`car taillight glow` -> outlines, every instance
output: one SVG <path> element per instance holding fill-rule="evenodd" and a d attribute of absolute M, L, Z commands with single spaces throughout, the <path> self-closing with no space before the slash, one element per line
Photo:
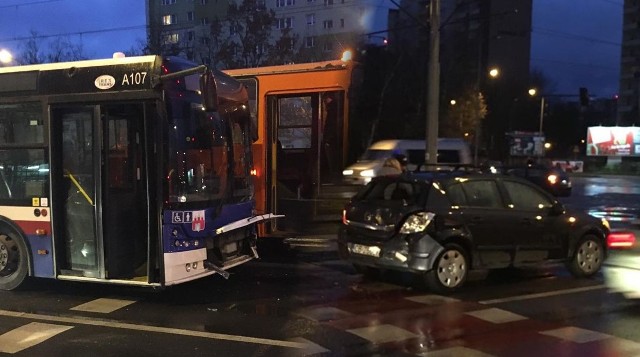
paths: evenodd
<path fill-rule="evenodd" d="M 342 222 L 345 226 L 347 224 L 346 213 L 346 209 L 343 209 L 342 212 Z"/>
<path fill-rule="evenodd" d="M 619 249 L 630 248 L 634 246 L 636 239 L 634 233 L 630 232 L 616 232 L 610 233 L 607 237 L 607 247 L 614 249 Z"/>

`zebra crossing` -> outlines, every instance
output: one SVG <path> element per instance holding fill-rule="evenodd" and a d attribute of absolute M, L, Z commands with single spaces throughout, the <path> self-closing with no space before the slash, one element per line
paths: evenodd
<path fill-rule="evenodd" d="M 216 340 L 282 348 L 287 350 L 291 356 L 331 355 L 333 351 L 340 351 L 339 355 L 347 355 L 350 349 L 358 350 L 366 346 L 375 346 L 377 350 L 389 352 L 400 351 L 403 355 L 440 357 L 445 356 L 483 357 L 559 355 L 603 356 L 640 356 L 640 343 L 619 337 L 607 331 L 596 331 L 554 322 L 533 320 L 523 315 L 478 302 L 461 300 L 432 294 L 412 295 L 401 292 L 393 284 L 371 283 L 368 287 L 379 296 L 379 301 L 367 304 L 357 299 L 332 301 L 326 304 L 309 306 L 291 311 L 292 315 L 312 322 L 324 328 L 341 333 L 343 338 L 338 341 L 315 339 L 313 335 L 294 336 L 286 339 L 272 339 L 121 322 L 103 318 L 115 312 L 135 308 L 136 300 L 103 297 L 80 303 L 68 308 L 70 314 L 51 315 L 0 310 L 0 317 L 10 317 L 20 321 L 11 326 L 0 327 L 0 355 L 28 354 L 29 349 L 62 338 L 72 330 L 89 326 Z"/>

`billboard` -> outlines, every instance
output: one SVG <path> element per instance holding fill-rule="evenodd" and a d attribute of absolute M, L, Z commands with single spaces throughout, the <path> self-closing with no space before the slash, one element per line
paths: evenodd
<path fill-rule="evenodd" d="M 518 131 L 507 133 L 509 144 L 509 154 L 512 156 L 544 156 L 544 147 L 545 137 L 536 132 L 525 132 Z"/>
<path fill-rule="evenodd" d="M 586 152 L 587 156 L 640 156 L 640 127 L 607 127 L 599 126 L 597 127 L 588 127 L 587 134 L 587 139 Z"/>

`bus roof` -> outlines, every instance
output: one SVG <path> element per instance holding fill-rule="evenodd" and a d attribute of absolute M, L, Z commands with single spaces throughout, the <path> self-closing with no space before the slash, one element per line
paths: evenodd
<path fill-rule="evenodd" d="M 331 60 L 329 61 L 314 62 L 306 63 L 292 64 L 273 66 L 250 68 L 228 70 L 224 70 L 225 73 L 235 77 L 239 76 L 252 75 L 275 74 L 305 72 L 316 70 L 321 70 L 336 69 L 334 70 L 346 69 L 348 62 L 340 60 Z"/>
<path fill-rule="evenodd" d="M 102 66 L 126 64 L 147 63 L 154 63 L 154 62 L 158 56 L 152 55 L 146 56 L 127 57 L 119 58 L 112 58 L 106 59 L 88 60 L 69 62 L 50 63 L 29 65 L 4 67 L 0 67 L 0 73 L 10 73 L 34 71 L 44 71 L 65 69 L 73 67 L 78 68 L 95 67 Z"/>

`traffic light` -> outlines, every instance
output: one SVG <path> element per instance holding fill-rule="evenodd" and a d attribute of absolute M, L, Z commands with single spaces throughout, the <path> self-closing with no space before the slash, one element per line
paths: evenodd
<path fill-rule="evenodd" d="M 581 106 L 588 106 L 590 100 L 587 88 L 583 87 L 582 86 L 579 90 L 579 94 L 580 102 Z"/>

